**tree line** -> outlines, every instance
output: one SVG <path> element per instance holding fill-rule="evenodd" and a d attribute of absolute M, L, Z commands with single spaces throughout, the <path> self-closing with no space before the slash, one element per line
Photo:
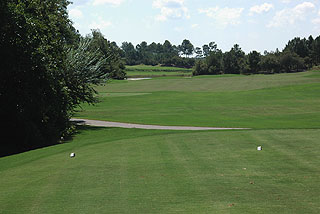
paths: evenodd
<path fill-rule="evenodd" d="M 273 52 L 268 52 L 266 51 L 262 54 L 256 51 L 251 51 L 248 55 L 236 44 L 230 49 L 232 50 L 223 53 L 214 42 L 210 43 L 208 46 L 204 46 L 202 54 L 199 50 L 199 58 L 195 63 L 193 71 L 193 75 L 204 75 L 227 74 L 256 74 L 260 73 L 265 74 L 269 74 L 287 72 L 297 72 L 309 69 L 320 64 L 320 36 L 314 39 L 311 35 L 309 38 L 302 38 L 297 37 L 289 41 L 281 52 L 277 49 Z"/>
<path fill-rule="evenodd" d="M 0 117 L 2 121 L 0 129 L 1 135 L 0 156 L 11 154 L 58 143 L 70 135 L 75 130 L 69 120 L 82 102 L 92 103 L 97 102 L 93 85 L 104 83 L 110 78 L 116 78 L 121 79 L 125 78 L 124 65 L 120 55 L 121 50 L 113 43 L 104 38 L 102 34 L 96 30 L 84 37 L 80 36 L 68 18 L 67 7 L 70 2 L 66 0 L 1 0 L 0 5 L 0 57 L 1 61 L 0 80 Z"/>
<path fill-rule="evenodd" d="M 194 47 L 188 39 L 183 40 L 181 45 L 176 46 L 171 44 L 167 39 L 163 44 L 153 42 L 149 45 L 144 41 L 139 44 L 135 46 L 130 42 L 123 42 L 121 46 L 122 53 L 121 55 L 127 65 L 136 65 L 140 64 L 151 65 L 156 65 L 160 64 L 164 66 L 173 66 L 177 67 L 190 68 L 194 66 L 195 60 L 192 56 L 194 53 Z"/>
<path fill-rule="evenodd" d="M 262 54 L 257 51 L 252 51 L 247 54 L 243 51 L 239 45 L 235 44 L 230 51 L 224 52 L 218 48 L 216 42 L 211 42 L 200 47 L 195 47 L 189 40 L 184 39 L 180 45 L 172 45 L 167 39 L 163 44 L 153 42 L 149 45 L 144 41 L 135 46 L 130 42 L 122 42 L 120 54 L 127 65 L 136 65 L 140 64 L 170 66 L 190 68 L 193 67 L 193 75 L 228 74 L 247 74 L 268 73 L 293 72 L 300 71 L 311 68 L 312 66 L 319 65 L 320 51 L 320 36 L 314 39 L 311 35 L 308 39 L 297 37 L 289 41 L 281 53 L 279 50 L 268 52 L 266 51 Z"/>

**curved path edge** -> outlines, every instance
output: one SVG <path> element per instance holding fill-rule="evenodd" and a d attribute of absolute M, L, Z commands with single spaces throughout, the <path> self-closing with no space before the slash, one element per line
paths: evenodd
<path fill-rule="evenodd" d="M 199 127 L 179 126 L 170 126 L 150 125 L 137 124 L 127 123 L 116 122 L 102 121 L 97 120 L 81 119 L 77 119 L 73 118 L 69 121 L 75 122 L 82 125 L 86 125 L 100 127 L 109 127 L 130 128 L 144 129 L 163 130 L 247 130 L 251 128 L 229 128 L 209 127 Z"/>

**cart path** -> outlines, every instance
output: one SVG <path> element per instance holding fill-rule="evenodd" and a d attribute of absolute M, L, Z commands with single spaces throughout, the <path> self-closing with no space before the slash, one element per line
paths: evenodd
<path fill-rule="evenodd" d="M 82 125 L 86 125 L 100 127 L 109 127 L 130 128 L 144 129 L 163 130 L 247 130 L 251 128 L 229 128 L 209 127 L 199 127 L 179 126 L 170 126 L 150 125 L 135 124 L 129 123 L 114 122 L 104 121 L 95 120 L 81 119 L 76 119 L 74 118 L 70 120 L 72 121 Z"/>

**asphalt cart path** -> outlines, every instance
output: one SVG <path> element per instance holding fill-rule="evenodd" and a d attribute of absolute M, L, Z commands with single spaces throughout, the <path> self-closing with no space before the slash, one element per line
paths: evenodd
<path fill-rule="evenodd" d="M 97 120 L 79 119 L 74 119 L 74 118 L 70 120 L 72 121 L 82 125 L 94 126 L 99 127 L 110 127 L 131 128 L 143 129 L 164 130 L 246 130 L 250 128 L 230 128 L 210 127 L 203 127 L 183 126 L 170 126 L 150 125 L 137 124 L 127 123 L 117 122 L 101 121 Z"/>

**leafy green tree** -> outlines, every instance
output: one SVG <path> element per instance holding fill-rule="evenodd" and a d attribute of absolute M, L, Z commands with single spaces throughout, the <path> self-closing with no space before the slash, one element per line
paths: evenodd
<path fill-rule="evenodd" d="M 163 49 L 162 57 L 160 63 L 167 66 L 173 66 L 172 58 L 178 56 L 178 51 L 176 50 L 176 46 L 173 45 L 169 42 L 171 41 L 166 40 L 163 45 L 162 47 Z"/>
<path fill-rule="evenodd" d="M 312 50 L 313 49 L 313 45 L 314 39 L 312 36 L 313 35 L 310 35 L 307 41 L 307 46 L 309 50 Z"/>
<path fill-rule="evenodd" d="M 164 44 L 163 45 L 163 52 L 166 53 L 170 54 L 174 53 L 174 49 L 171 43 L 169 42 L 171 41 L 165 40 Z"/>
<path fill-rule="evenodd" d="M 192 71 L 193 76 L 201 75 L 205 75 L 208 74 L 209 68 L 208 70 L 208 66 L 206 60 L 200 59 L 195 62 L 195 66 L 193 68 L 193 73 Z"/>
<path fill-rule="evenodd" d="M 158 52 L 158 48 L 157 43 L 153 42 L 148 46 L 148 51 L 152 54 L 157 54 Z"/>
<path fill-rule="evenodd" d="M 74 108 L 83 102 L 92 103 L 97 101 L 95 96 L 94 96 L 96 92 L 92 86 L 93 85 L 104 83 L 108 78 L 110 71 L 106 71 L 106 67 L 108 64 L 108 59 L 106 59 L 104 54 L 98 49 L 93 50 L 92 47 L 95 41 L 89 37 L 85 37 L 87 38 L 82 38 L 77 46 L 69 48 L 66 52 L 66 58 L 65 62 L 66 66 L 63 74 L 63 78 L 65 82 L 65 88 L 68 99 L 68 102 L 71 113 Z"/>
<path fill-rule="evenodd" d="M 217 44 L 214 42 L 210 42 L 208 48 L 209 46 L 209 52 L 216 52 L 217 50 Z"/>
<path fill-rule="evenodd" d="M 269 53 L 262 57 L 260 64 L 262 72 L 263 73 L 273 74 L 274 73 L 279 73 L 281 69 L 279 57 L 274 54 L 270 53 Z"/>
<path fill-rule="evenodd" d="M 244 72 L 245 70 L 245 53 L 243 52 L 238 44 L 235 44 L 231 49 L 230 51 L 225 53 L 224 56 L 223 60 L 224 66 L 224 73 L 233 74 L 239 74 Z"/>
<path fill-rule="evenodd" d="M 210 55 L 210 52 L 214 52 L 217 51 L 217 44 L 215 42 L 211 42 L 208 44 L 206 44 L 202 46 L 202 50 L 204 57 L 206 57 Z"/>
<path fill-rule="evenodd" d="M 72 129 L 69 119 L 77 106 L 82 102 L 94 103 L 94 95 L 93 84 L 97 84 L 106 79 L 110 71 L 106 67 L 111 60 L 100 49 L 90 50 L 93 39 L 82 39 L 72 26 L 72 22 L 68 19 L 67 8 L 69 2 L 64 0 L 2 0 L 0 4 L 0 18 L 1 22 L 0 29 L 0 55 L 2 62 L 0 74 L 0 117 L 6 121 L 5 126 L 1 127 L 4 139 L 11 139 L 0 144 L 0 156 L 58 143 L 61 138 L 69 135 Z M 14 135 L 5 136 L 14 131 Z"/>
<path fill-rule="evenodd" d="M 87 37 L 92 40 L 90 44 L 90 51 L 95 52 L 95 50 L 99 50 L 99 51 L 106 60 L 106 61 L 103 67 L 103 73 L 108 74 L 108 78 L 113 79 L 122 79 L 126 78 L 126 73 L 124 72 L 124 68 L 125 68 L 124 64 L 120 57 L 120 51 L 118 47 L 106 39 L 104 37 L 99 30 L 92 30 L 92 36 L 88 35 Z"/>
<path fill-rule="evenodd" d="M 258 73 L 260 70 L 261 55 L 260 53 L 256 51 L 253 51 L 248 54 L 248 60 L 249 72 L 252 73 Z"/>
<path fill-rule="evenodd" d="M 193 69 L 193 75 L 212 75 L 221 74 L 223 71 L 223 53 L 222 51 L 218 49 L 216 44 L 212 42 L 213 43 L 210 43 L 208 47 L 210 46 L 211 48 L 209 54 L 206 58 L 201 60 L 199 59 L 197 60 Z"/>
<path fill-rule="evenodd" d="M 203 45 L 202 48 L 204 57 L 205 57 L 209 56 L 210 50 L 210 49 L 209 45 Z"/>
<path fill-rule="evenodd" d="M 0 24 L 0 55 L 1 59 L 0 86 L 0 115 L 6 122 L 5 127 L 0 127 L 5 139 L 11 139 L 1 144 L 0 155 L 23 151 L 29 149 L 53 144 L 63 135 L 68 131 L 69 125 L 69 111 L 71 107 L 68 102 L 69 99 L 68 92 L 64 85 L 63 72 L 65 68 L 65 46 L 70 46 L 77 41 L 77 35 L 68 17 L 67 10 L 68 2 L 63 0 L 26 0 L 22 1 L 10 0 L 1 0 Z M 6 136 L 4 135 L 15 132 L 14 135 Z"/>
<path fill-rule="evenodd" d="M 319 65 L 320 63 L 320 36 L 316 37 L 318 38 L 315 38 L 312 44 L 312 52 L 311 54 L 312 60 L 315 65 Z"/>
<path fill-rule="evenodd" d="M 293 52 L 289 51 L 285 51 L 281 54 L 280 61 L 280 65 L 282 68 L 284 72 L 295 72 L 300 71 L 303 69 L 304 69 L 303 59 L 297 54 Z"/>
<path fill-rule="evenodd" d="M 203 53 L 201 48 L 199 47 L 197 47 L 195 48 L 196 58 L 202 58 L 203 57 Z"/>
<path fill-rule="evenodd" d="M 133 65 L 137 64 L 137 53 L 135 48 L 131 42 L 127 43 L 129 42 L 123 42 L 121 48 L 124 53 L 125 60 L 127 65 Z"/>
<path fill-rule="evenodd" d="M 308 43 L 306 39 L 301 39 L 298 37 L 295 38 L 289 41 L 284 50 L 285 51 L 287 51 L 295 53 L 299 56 L 303 58 L 308 56 L 310 51 L 308 47 Z"/>
<path fill-rule="evenodd" d="M 214 75 L 223 73 L 223 55 L 222 51 L 216 48 L 211 51 L 209 56 L 206 58 L 206 62 L 208 69 L 207 74 L 211 74 L 210 75 L 214 74 Z"/>
<path fill-rule="evenodd" d="M 144 41 L 140 43 L 141 44 L 136 45 L 136 49 L 138 61 L 137 64 L 147 64 L 149 56 L 147 51 L 148 47 L 147 42 Z"/>
<path fill-rule="evenodd" d="M 185 38 L 180 46 L 180 50 L 183 55 L 185 55 L 185 57 L 188 57 L 193 54 L 194 50 L 194 47 L 190 41 L 186 39 Z"/>

